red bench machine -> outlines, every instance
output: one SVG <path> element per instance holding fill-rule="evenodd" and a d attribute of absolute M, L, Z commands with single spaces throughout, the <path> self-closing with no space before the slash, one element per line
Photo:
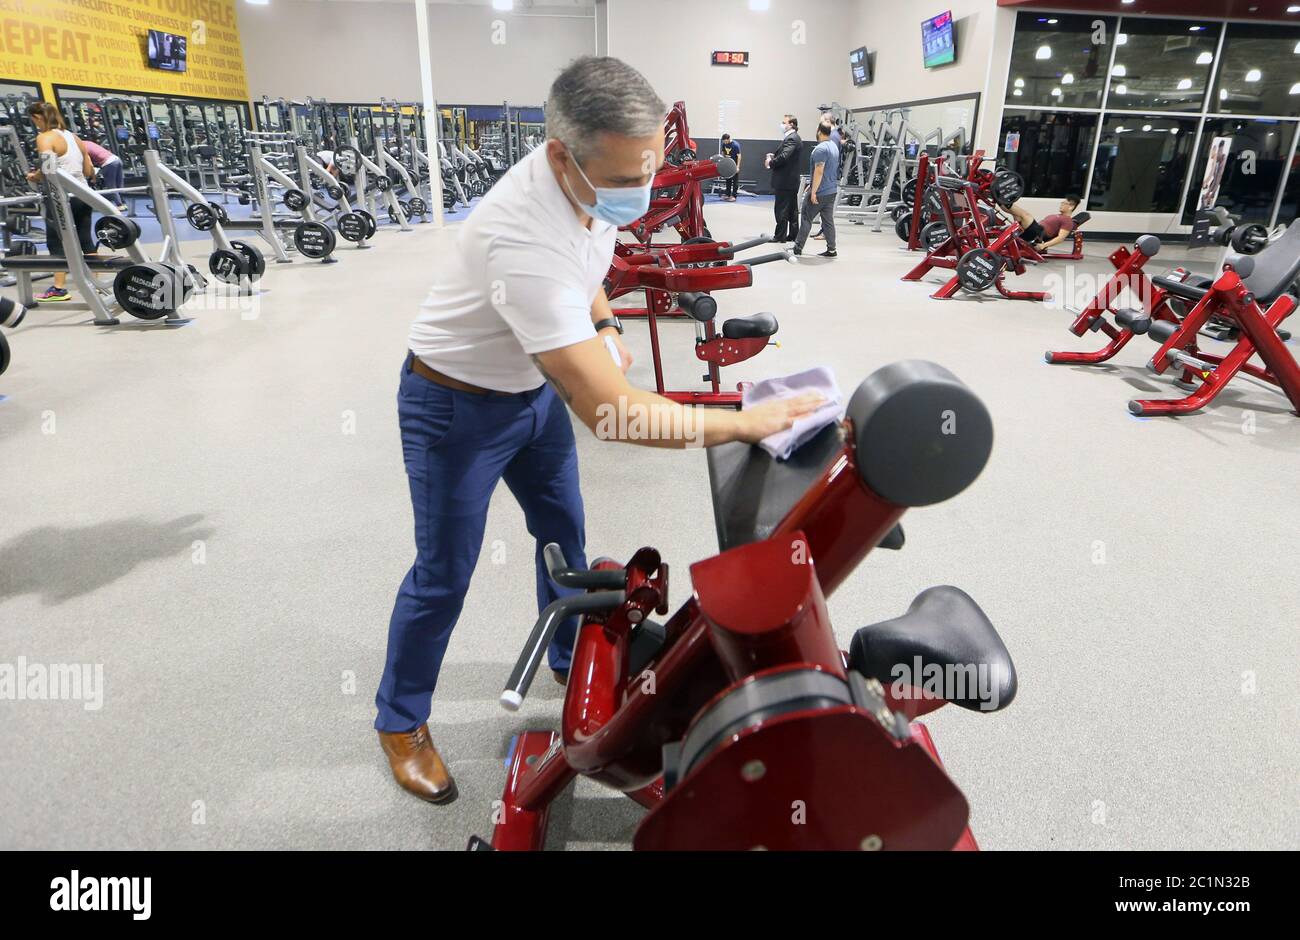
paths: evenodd
<path fill-rule="evenodd" d="M 692 595 L 661 625 L 650 618 L 669 612 L 669 568 L 653 548 L 640 549 L 626 566 L 602 559 L 589 571 L 569 570 L 555 545 L 545 553 L 555 583 L 582 592 L 557 600 L 540 616 L 501 697 L 508 710 L 518 709 L 559 623 L 582 614 L 564 705 L 562 731 L 525 731 L 512 741 L 505 787 L 490 842 L 474 837 L 470 849 L 539 850 L 544 847 L 551 804 L 579 774 L 619 790 L 649 810 L 632 839 L 638 850 L 975 850 L 966 800 L 945 772 L 925 726 L 912 720 L 949 702 L 976 711 L 998 711 L 1016 695 L 1016 676 L 1010 655 L 990 622 L 970 596 L 951 586 L 923 592 L 902 617 L 862 628 L 842 654 L 828 617 L 826 599 L 889 534 L 908 507 L 936 504 L 960 493 L 981 473 L 992 447 L 992 424 L 984 405 L 952 374 L 932 363 L 912 361 L 887 366 L 865 380 L 851 400 L 847 421 L 827 428 L 784 463 L 770 459 L 760 448 L 736 444 L 710 450 L 709 465 L 721 554 L 691 566 Z M 948 685 L 931 697 L 898 680 L 895 669 L 919 665 L 923 674 L 972 668 L 991 679 L 979 690 Z M 962 433 L 945 434 L 935 416 L 952 411 Z"/>
<path fill-rule="evenodd" d="M 739 171 L 735 161 L 719 155 L 703 160 L 698 159 L 695 143 L 690 137 L 684 102 L 678 102 L 665 120 L 665 163 L 653 179 L 651 205 L 645 216 L 620 230 L 631 235 L 641 247 L 654 247 L 653 238 L 668 227 L 675 228 L 682 243 L 711 238 L 703 213 L 704 201 L 703 183 L 713 179 L 729 179 Z"/>
<path fill-rule="evenodd" d="M 1159 238 L 1149 235 L 1139 239 L 1133 251 L 1121 247 L 1109 257 L 1117 271 L 1093 300 L 1078 314 L 1070 329 L 1079 337 L 1089 330 L 1103 332 L 1111 341 L 1095 352 L 1047 352 L 1047 363 L 1091 365 L 1109 361 L 1136 336 L 1147 335 L 1161 345 L 1147 368 L 1157 374 L 1180 368 L 1178 384 L 1192 392 L 1182 400 L 1132 400 L 1128 411 L 1137 416 L 1180 415 L 1196 412 L 1211 404 L 1233 378 L 1243 372 L 1280 389 L 1300 413 L 1300 367 L 1284 342 L 1290 336 L 1279 327 L 1294 311 L 1298 301 L 1290 294 L 1300 277 L 1300 225 L 1292 224 L 1285 234 L 1256 255 L 1231 259 L 1217 278 L 1198 278 L 1179 268 L 1169 274 L 1148 278 L 1143 268 L 1161 249 Z M 1213 338 L 1236 343 L 1225 357 L 1200 350 L 1198 339 L 1210 329 L 1217 329 Z M 1138 308 L 1116 306 L 1126 291 L 1141 304 Z M 1262 367 L 1249 361 L 1257 354 L 1263 362 Z"/>
<path fill-rule="evenodd" d="M 753 266 L 791 258 L 788 250 L 736 262 L 736 253 L 771 241 L 765 237 L 739 244 L 708 242 L 616 254 L 605 282 L 606 295 L 612 300 L 638 290 L 644 292 L 645 307 L 615 309 L 618 318 L 648 320 L 657 393 L 674 401 L 688 405 L 740 407 L 743 387 L 734 392 L 721 391 L 720 368 L 751 359 L 770 344 L 779 327 L 775 316 L 765 312 L 724 321 L 719 332 L 716 326 L 718 307 L 712 291 L 750 287 L 753 282 Z M 709 367 L 702 379 L 711 385 L 708 391 L 670 391 L 665 389 L 658 326 L 659 319 L 689 317 L 696 322 L 695 356 Z"/>
<path fill-rule="evenodd" d="M 950 280 L 930 296 L 936 299 L 950 299 L 961 289 L 977 294 L 992 287 L 1007 299 L 1042 301 L 1050 298 L 1045 292 L 1009 290 L 1003 281 L 1008 269 L 1021 276 L 1026 270 L 1019 225 L 1011 224 L 991 238 L 987 226 L 987 212 L 981 204 L 976 183 L 958 177 L 938 175 L 928 192 L 940 219 L 930 224 L 944 226 L 945 237 L 933 244 L 924 260 L 903 277 L 902 281 L 918 281 L 935 268 L 954 271 Z"/>

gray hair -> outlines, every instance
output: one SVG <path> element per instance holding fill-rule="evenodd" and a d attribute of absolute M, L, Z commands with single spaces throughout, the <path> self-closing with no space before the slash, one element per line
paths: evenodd
<path fill-rule="evenodd" d="M 668 108 L 645 77 L 625 62 L 611 57 L 582 57 L 566 67 L 553 84 L 547 101 L 546 114 L 547 135 L 562 142 L 577 159 L 581 160 L 599 133 L 609 133 L 630 137 L 648 137 L 662 127 Z"/>

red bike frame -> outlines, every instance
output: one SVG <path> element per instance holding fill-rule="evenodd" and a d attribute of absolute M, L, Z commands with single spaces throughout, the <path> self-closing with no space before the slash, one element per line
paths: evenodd
<path fill-rule="evenodd" d="M 845 804 L 844 791 L 871 795 L 854 803 L 854 825 L 868 825 L 886 848 L 975 849 L 965 799 L 946 776 L 925 727 L 914 722 L 902 739 L 887 737 L 876 719 L 853 706 L 781 716 L 770 738 L 742 737 L 735 748 L 697 772 L 689 773 L 666 798 L 661 774 L 664 744 L 682 739 L 694 717 L 733 685 L 757 680 L 795 665 L 844 678 L 845 658 L 835 646 L 824 601 L 897 524 L 906 508 L 886 501 L 866 487 L 857 467 L 853 424 L 845 421 L 843 449 L 767 540 L 739 547 L 691 567 L 695 593 L 666 623 L 666 642 L 643 673 L 628 678 L 630 630 L 653 612 L 667 612 L 669 570 L 653 549 L 642 549 L 626 567 L 626 601 L 608 616 L 590 617 L 580 626 L 563 710 L 563 732 L 527 732 L 517 737 L 491 846 L 504 850 L 541 850 L 551 804 L 578 774 L 618 789 L 651 811 L 635 835 L 635 848 L 860 848 L 858 830 L 801 832 L 789 825 L 788 809 L 779 821 L 719 805 L 719 781 L 724 778 L 743 811 L 744 795 L 753 790 L 734 791 L 738 779 L 754 779 L 750 769 L 765 753 L 772 773 L 764 784 Z M 827 760 L 838 753 L 833 775 L 818 760 L 772 761 L 771 753 L 798 753 Z M 791 562 L 791 546 L 805 547 L 815 564 Z M 611 561 L 597 569 L 618 570 Z"/>

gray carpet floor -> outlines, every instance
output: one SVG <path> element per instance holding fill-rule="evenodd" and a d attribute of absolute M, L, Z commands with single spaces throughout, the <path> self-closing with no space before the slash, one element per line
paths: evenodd
<path fill-rule="evenodd" d="M 454 233 L 425 226 L 410 234 L 385 230 L 370 251 L 340 250 L 340 264 L 271 266 L 253 312 L 194 307 L 194 322 L 176 330 L 127 320 L 117 329 L 97 329 L 82 312 L 40 308 L 10 336 L 15 364 L 0 381 L 0 663 L 102 663 L 105 700 L 96 712 L 69 701 L 0 702 L 0 848 L 214 848 L 460 849 L 472 833 L 487 835 L 511 734 L 557 721 L 561 689 L 542 681 L 520 716 L 502 713 L 494 699 L 533 620 L 532 550 L 520 512 L 503 486 L 493 504 L 484 551 L 434 702 L 432 735 L 460 782 L 460 800 L 442 809 L 419 804 L 393 785 L 370 726 L 392 596 L 414 553 L 393 401 L 409 323 Z M 1132 419 L 1124 406 L 1131 396 L 1180 394 L 1142 367 L 1155 346 L 1132 347 L 1105 369 L 1046 366 L 1043 350 L 1094 348 L 1097 337 L 1073 338 L 1063 310 L 983 296 L 932 302 L 928 287 L 897 280 L 913 262 L 892 235 L 847 225 L 838 261 L 760 267 L 754 288 L 718 295 L 725 315 L 770 310 L 781 319 L 780 346 L 726 373 L 729 383 L 829 364 L 847 391 L 877 367 L 900 358 L 928 358 L 951 368 L 989 404 L 998 437 L 984 477 L 954 501 L 907 515 L 907 549 L 873 554 L 829 603 L 842 642 L 859 626 L 900 614 L 925 587 L 954 583 L 983 603 L 1019 666 L 1020 697 L 993 716 L 947 709 L 928 720 L 943 759 L 971 802 L 974 833 L 986 849 L 1300 848 L 1300 590 L 1297 567 L 1299 421 L 1278 394 L 1238 381 L 1211 412 L 1183 419 Z M 645 543 L 659 547 L 678 574 L 675 603 L 687 596 L 687 565 L 716 551 L 703 453 L 662 453 L 605 444 L 579 433 L 591 554 L 626 558 Z M 554 814 L 552 846 L 626 848 L 642 812 L 628 800 L 579 781 Z M 770 205 L 710 205 L 712 231 L 730 239 L 771 230 Z M 670 385 L 695 388 L 700 374 L 688 325 L 663 326 Z M 651 382 L 645 326 L 631 324 L 635 382 Z M 1071 278 L 1103 272 L 1110 246 L 1094 244 Z M 1067 271 L 1040 266 L 1021 280 L 1034 287 Z"/>

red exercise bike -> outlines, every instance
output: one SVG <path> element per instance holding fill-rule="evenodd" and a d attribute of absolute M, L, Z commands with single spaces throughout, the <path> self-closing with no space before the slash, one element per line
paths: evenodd
<path fill-rule="evenodd" d="M 911 361 L 882 368 L 859 386 L 844 422 L 829 427 L 783 463 L 756 447 L 734 444 L 709 451 L 709 468 L 721 554 L 691 566 L 692 596 L 663 624 L 651 618 L 669 612 L 669 568 L 654 549 L 642 548 L 625 566 L 605 559 L 587 571 L 569 570 L 555 545 L 545 551 L 554 581 L 578 592 L 555 601 L 539 618 L 501 697 L 508 710 L 520 707 L 559 623 L 582 614 L 559 731 L 528 731 L 514 739 L 492 839 L 471 838 L 470 849 L 539 850 L 544 846 L 551 804 L 579 774 L 621 791 L 649 810 L 632 839 L 639 850 L 975 850 L 966 799 L 944 770 L 927 730 L 914 719 L 949 702 L 974 711 L 995 711 L 1009 704 L 1016 692 L 1015 666 L 996 631 L 974 600 L 953 586 L 923 591 L 903 616 L 858 630 L 846 654 L 839 649 L 825 602 L 871 550 L 892 537 L 906 508 L 939 503 L 963 491 L 982 472 L 992 447 L 992 425 L 985 406 L 952 374 L 932 363 Z"/>

